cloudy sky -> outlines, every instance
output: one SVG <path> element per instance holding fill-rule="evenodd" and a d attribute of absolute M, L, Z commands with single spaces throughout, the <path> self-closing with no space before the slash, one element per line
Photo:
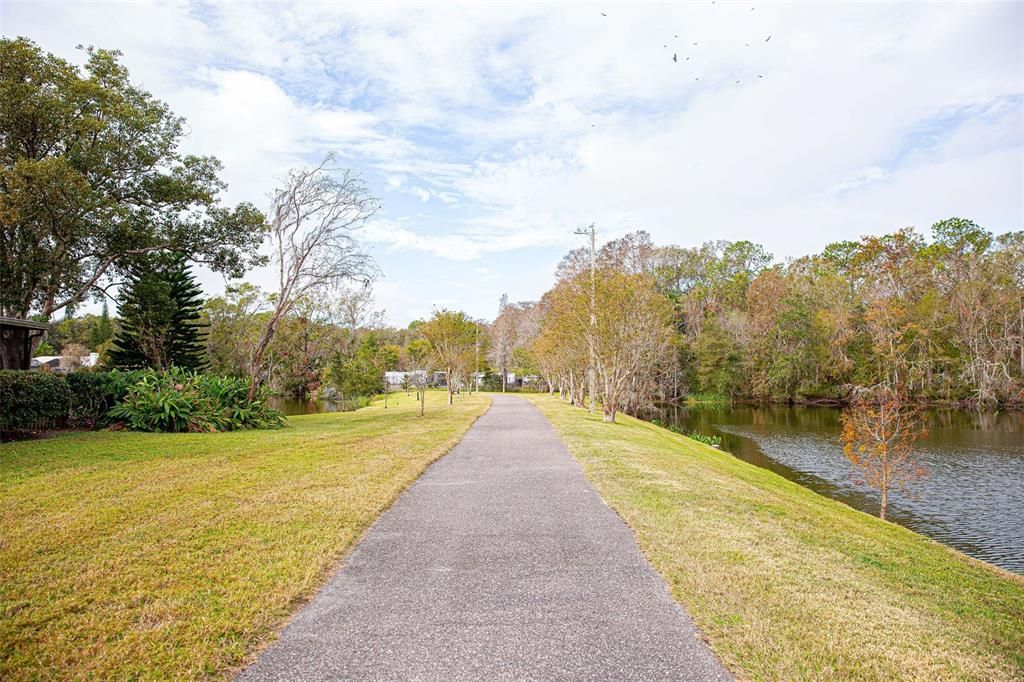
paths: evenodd
<path fill-rule="evenodd" d="M 491 319 L 503 291 L 514 300 L 534 299 L 549 286 L 560 254 L 579 242 L 572 230 L 594 221 L 603 240 L 642 227 L 660 243 L 692 245 L 709 239 L 758 240 L 780 259 L 815 252 L 829 242 L 911 225 L 923 229 L 944 216 L 969 217 L 996 232 L 1023 229 L 1024 215 L 1024 3 L 733 3 L 720 0 L 680 4 L 603 3 L 480 5 L 169 3 L 22 3 L 0 2 L 0 32 L 30 37 L 47 50 L 80 62 L 78 43 L 121 50 L 134 78 L 189 121 L 186 151 L 217 155 L 224 164 L 228 203 L 249 200 L 262 207 L 282 172 L 336 150 L 347 165 L 360 171 L 384 207 L 361 235 L 385 272 L 376 296 L 395 324 L 403 324 L 441 305 Z M 210 294 L 223 289 L 224 281 L 206 273 L 203 283 Z"/>

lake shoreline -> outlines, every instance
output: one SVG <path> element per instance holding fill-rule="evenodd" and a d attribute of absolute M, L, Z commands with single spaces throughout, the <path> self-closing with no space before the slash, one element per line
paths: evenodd
<path fill-rule="evenodd" d="M 890 499 L 889 517 L 892 521 L 974 557 L 1017 573 L 1024 573 L 1024 533 L 1012 510 L 1024 508 L 1024 414 L 1016 411 L 983 412 L 935 407 L 923 411 L 929 431 L 918 443 L 918 456 L 930 475 L 916 483 L 908 493 L 899 493 Z M 870 514 L 878 514 L 878 492 L 860 482 L 857 469 L 845 458 L 839 438 L 841 409 L 835 406 L 746 405 L 705 403 L 667 408 L 657 419 L 684 433 L 694 432 L 721 438 L 721 449 L 742 461 L 770 471 L 823 496 Z"/>

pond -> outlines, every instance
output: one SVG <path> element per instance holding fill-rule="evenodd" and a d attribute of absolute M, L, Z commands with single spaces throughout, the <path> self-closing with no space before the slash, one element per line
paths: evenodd
<path fill-rule="evenodd" d="M 281 411 L 287 416 L 349 411 L 353 409 L 349 404 L 343 401 L 304 400 L 290 397 L 273 396 L 268 401 L 270 406 Z"/>
<path fill-rule="evenodd" d="M 914 484 L 912 494 L 891 493 L 886 518 L 980 559 L 1019 573 L 1024 573 L 1024 412 L 983 413 L 953 410 L 935 410 L 927 413 L 928 434 L 918 444 L 918 452 L 930 476 Z M 672 408 L 663 418 L 689 430 L 722 437 L 722 449 L 745 461 L 769 469 L 812 490 L 877 516 L 880 495 L 868 486 L 856 483 L 857 469 L 844 457 L 840 440 L 840 409 L 820 407 L 779 407 L 695 406 Z"/>

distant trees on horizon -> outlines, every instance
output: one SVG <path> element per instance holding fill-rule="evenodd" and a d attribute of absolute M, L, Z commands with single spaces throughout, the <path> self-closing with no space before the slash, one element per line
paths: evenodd
<path fill-rule="evenodd" d="M 1024 232 L 993 235 L 970 220 L 954 218 L 934 224 L 930 240 L 912 229 L 828 245 L 821 253 L 776 264 L 762 246 L 747 242 L 708 242 L 696 247 L 656 246 L 645 231 L 635 232 L 601 246 L 596 259 L 600 289 L 596 308 L 610 320 L 634 321 L 628 330 L 601 323 L 593 340 L 636 361 L 622 399 L 613 390 L 615 370 L 607 374 L 600 395 L 634 414 L 653 408 L 656 403 L 695 393 L 762 401 L 847 401 L 854 386 L 889 385 L 913 399 L 989 405 L 1024 404 Z M 510 333 L 530 368 L 575 404 L 584 404 L 589 328 L 585 297 L 589 252 L 579 248 L 565 255 L 558 268 L 556 285 L 536 304 L 518 304 L 516 316 L 541 320 L 536 333 Z M 669 335 L 646 314 L 667 308 Z M 600 356 L 598 370 L 606 374 L 612 366 Z M 620 298 L 632 290 L 643 305 Z"/>

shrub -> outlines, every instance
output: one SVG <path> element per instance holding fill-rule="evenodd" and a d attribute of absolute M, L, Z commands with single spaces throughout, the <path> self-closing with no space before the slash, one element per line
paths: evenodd
<path fill-rule="evenodd" d="M 265 392 L 252 402 L 247 400 L 249 380 L 236 378 L 208 376 L 179 369 L 172 369 L 165 372 L 149 370 L 136 373 L 136 379 L 127 389 L 122 401 L 108 412 L 109 417 L 131 430 L 157 432 L 207 432 L 249 429 L 278 428 L 284 425 L 284 417 L 280 412 L 267 406 Z"/>
<path fill-rule="evenodd" d="M 669 430 L 676 434 L 683 435 L 699 442 L 715 447 L 720 447 L 722 440 L 719 436 L 703 434 L 695 430 L 686 433 L 680 426 L 664 422 L 659 419 L 654 419 L 650 422 L 662 428 Z"/>
<path fill-rule="evenodd" d="M 74 424 L 88 427 L 104 425 L 107 421 L 107 414 L 126 394 L 128 389 L 138 378 L 138 373 L 114 370 L 107 372 L 75 372 L 65 375 L 71 394 L 70 406 L 68 415 Z"/>
<path fill-rule="evenodd" d="M 722 441 L 719 436 L 704 434 L 696 431 L 692 431 L 686 436 L 692 439 L 714 447 L 720 447 Z"/>
<path fill-rule="evenodd" d="M 71 392 L 67 382 L 63 376 L 47 372 L 30 372 L 15 370 L 2 370 L 0 374 L 0 432 L 27 430 L 55 425 L 54 422 L 62 421 L 67 415 L 71 404 Z"/>
<path fill-rule="evenodd" d="M 357 396 L 345 401 L 345 410 L 358 410 L 370 406 L 374 399 L 369 397 L 361 396 Z M 382 395 L 377 397 L 382 398 Z"/>

